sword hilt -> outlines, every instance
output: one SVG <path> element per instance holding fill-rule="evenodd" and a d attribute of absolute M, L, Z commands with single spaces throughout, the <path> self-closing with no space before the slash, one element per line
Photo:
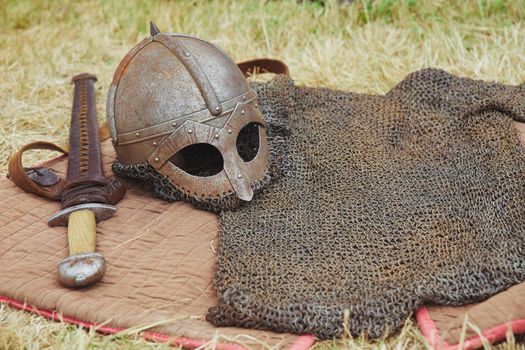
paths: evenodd
<path fill-rule="evenodd" d="M 106 263 L 104 257 L 100 254 L 95 252 L 96 244 L 96 223 L 112 216 L 116 211 L 116 207 L 111 205 L 96 203 L 86 203 L 63 209 L 51 217 L 47 223 L 51 226 L 68 226 L 67 230 L 69 249 L 69 257 L 65 258 L 58 266 L 58 279 L 61 284 L 67 287 L 74 288 L 79 288 L 90 285 L 100 280 L 104 275 L 106 268 Z"/>
<path fill-rule="evenodd" d="M 67 287 L 74 288 L 78 288 L 87 286 L 97 282 L 103 277 L 106 269 L 106 262 L 102 255 L 95 252 L 96 242 L 96 220 L 95 213 L 88 209 L 83 209 L 72 212 L 69 216 L 68 227 L 69 256 L 58 265 L 58 279 L 61 284 Z"/>

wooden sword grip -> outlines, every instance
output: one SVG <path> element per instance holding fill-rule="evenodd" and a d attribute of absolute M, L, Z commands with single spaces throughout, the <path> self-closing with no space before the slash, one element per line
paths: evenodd
<path fill-rule="evenodd" d="M 94 212 L 88 209 L 83 209 L 71 213 L 69 217 L 67 231 L 69 247 L 69 255 L 84 253 L 91 253 L 95 252 L 96 244 L 96 220 Z"/>

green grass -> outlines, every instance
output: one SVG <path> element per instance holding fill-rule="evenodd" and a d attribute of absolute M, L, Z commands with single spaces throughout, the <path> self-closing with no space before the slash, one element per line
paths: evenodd
<path fill-rule="evenodd" d="M 68 81 L 75 74 L 85 71 L 95 73 L 99 78 L 97 85 L 99 119 L 104 120 L 105 97 L 114 69 L 126 52 L 148 34 L 148 20 L 153 19 L 161 30 L 188 33 L 216 43 L 228 52 L 236 61 L 265 56 L 283 59 L 290 65 L 292 77 L 300 84 L 372 93 L 385 93 L 411 71 L 430 66 L 439 67 L 459 75 L 516 84 L 525 80 L 525 2 L 497 0 L 462 1 L 426 0 L 355 0 L 351 5 L 328 1 L 158 1 L 19 1 L 0 0 L 0 171 L 5 172 L 9 155 L 23 144 L 36 140 L 47 140 L 62 143 L 67 139 L 72 88 Z M 148 343 L 134 336 L 104 337 L 71 326 L 53 322 L 2 306 L 0 310 L 0 349 L 33 349 L 162 348 L 167 346 Z M 425 347 L 419 332 L 409 323 L 397 337 L 371 342 L 361 338 L 321 343 L 316 347 L 326 349 L 353 348 L 384 348 L 407 349 Z M 52 155 L 35 152 L 25 158 L 27 165 Z M 514 341 L 510 337 L 507 348 L 515 349 Z"/>

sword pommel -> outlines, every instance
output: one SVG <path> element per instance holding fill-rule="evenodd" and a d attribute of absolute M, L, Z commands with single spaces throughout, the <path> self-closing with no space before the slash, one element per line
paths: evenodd
<path fill-rule="evenodd" d="M 77 288 L 88 286 L 100 280 L 103 276 L 106 269 L 106 265 L 104 257 L 98 253 L 83 253 L 79 254 L 73 255 L 63 260 L 58 266 L 58 270 L 59 282 L 66 287 Z"/>

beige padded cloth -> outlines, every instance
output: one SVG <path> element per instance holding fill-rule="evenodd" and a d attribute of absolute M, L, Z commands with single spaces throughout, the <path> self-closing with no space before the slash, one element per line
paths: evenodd
<path fill-rule="evenodd" d="M 77 291 L 71 291 L 60 287 L 56 282 L 56 265 L 67 253 L 67 243 L 64 228 L 49 228 L 45 220 L 59 208 L 59 204 L 25 193 L 3 177 L 0 181 L 0 254 L 0 295 L 18 300 L 42 309 L 57 310 L 68 316 L 89 322 L 103 322 L 109 320 L 108 326 L 124 328 L 179 317 L 171 325 L 154 329 L 167 334 L 209 339 L 217 332 L 227 337 L 247 335 L 277 347 L 286 348 L 297 340 L 297 336 L 235 328 L 215 328 L 203 320 L 208 308 L 217 302 L 211 282 L 215 266 L 213 249 L 217 243 L 217 222 L 214 214 L 193 209 L 190 205 L 179 203 L 170 204 L 153 198 L 136 187 L 129 189 L 127 196 L 119 205 L 119 212 L 114 218 L 99 225 L 98 247 L 108 260 L 108 271 L 99 286 Z M 474 323 L 483 330 L 517 319 L 525 319 L 525 283 L 521 283 L 478 304 L 456 307 L 430 307 L 429 312 L 444 341 L 450 344 L 457 344 L 465 315 L 469 314 L 469 321 Z M 113 149 L 107 141 L 102 147 L 107 171 L 113 158 Z M 65 158 L 47 164 L 60 171 L 65 171 Z M 523 143 L 525 144 L 525 125 L 516 123 Z M 245 345 L 254 346 L 245 336 L 236 338 Z M 467 337 L 476 334 L 472 329 L 467 329 Z"/>
<path fill-rule="evenodd" d="M 105 257 L 108 263 L 106 275 L 100 284 L 81 290 L 68 290 L 57 283 L 56 266 L 67 254 L 66 227 L 48 227 L 47 222 L 48 217 L 59 210 L 60 204 L 22 191 L 6 178 L 1 178 L 0 183 L 0 280 L 0 295 L 46 310 L 57 310 L 66 316 L 94 323 L 104 323 L 108 326 L 125 328 L 162 321 L 174 321 L 153 330 L 165 334 L 210 340 L 217 333 L 222 336 L 221 342 L 230 342 L 227 338 L 235 337 L 235 341 L 249 347 L 260 348 L 262 343 L 280 348 L 287 348 L 297 340 L 298 336 L 235 328 L 217 328 L 204 320 L 209 307 L 217 303 L 212 281 L 215 266 L 214 248 L 217 244 L 218 220 L 215 214 L 195 209 L 188 203 L 168 203 L 154 198 L 135 186 L 130 188 L 125 198 L 118 205 L 118 212 L 114 217 L 99 224 L 97 242 L 98 249 Z M 106 140 L 103 144 L 104 163 L 106 174 L 111 174 L 111 163 L 115 157 L 110 142 Z M 61 173 L 65 171 L 67 159 L 61 158 L 45 164 Z"/>
<path fill-rule="evenodd" d="M 430 307 L 428 311 L 439 333 L 441 341 L 444 341 L 450 345 L 454 345 L 460 342 L 466 316 L 468 322 L 465 332 L 465 339 L 479 335 L 476 326 L 481 333 L 510 322 L 520 320 L 525 323 L 525 283 L 521 283 L 506 290 L 480 303 L 463 306 L 438 306 Z M 508 328 L 508 324 L 505 328 L 505 332 Z"/>

